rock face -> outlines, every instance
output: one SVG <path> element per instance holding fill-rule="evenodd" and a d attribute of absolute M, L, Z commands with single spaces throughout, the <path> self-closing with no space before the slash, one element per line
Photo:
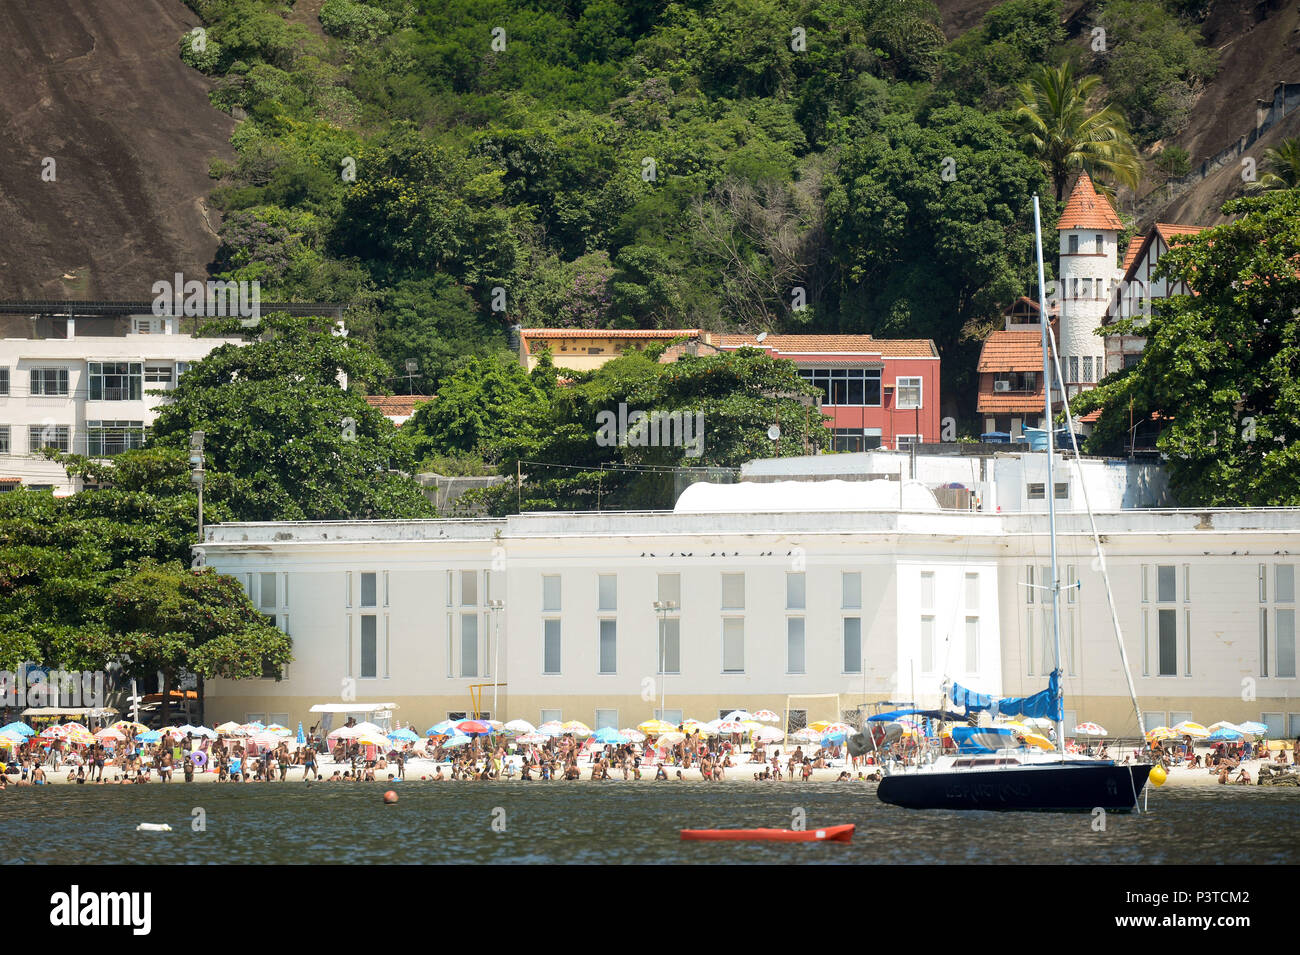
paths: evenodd
<path fill-rule="evenodd" d="M 1261 786 L 1287 786 L 1300 789 L 1300 773 L 1292 771 L 1278 771 L 1265 765 L 1260 768 L 1257 784 Z"/>
<path fill-rule="evenodd" d="M 234 121 L 208 104 L 211 81 L 179 60 L 179 38 L 200 21 L 180 0 L 42 0 L 0 4 L 0 36 L 6 37 L 6 56 L 0 59 L 0 129 L 0 168 L 6 170 L 0 188 L 0 275 L 4 275 L 0 298 L 149 298 L 149 285 L 178 271 L 202 278 L 216 248 L 219 217 L 207 211 L 203 203 L 213 184 L 206 174 L 210 157 L 234 157 L 228 141 Z"/>

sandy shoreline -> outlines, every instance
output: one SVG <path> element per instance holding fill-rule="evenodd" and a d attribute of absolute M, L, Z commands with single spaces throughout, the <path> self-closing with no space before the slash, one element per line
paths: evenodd
<path fill-rule="evenodd" d="M 440 764 L 446 777 L 450 771 L 450 763 L 437 764 L 423 759 L 407 762 L 405 781 L 397 779 L 396 770 L 389 767 L 376 773 L 376 782 L 390 782 L 388 773 L 393 772 L 393 783 L 441 782 L 456 785 L 473 783 L 477 780 L 432 780 Z M 1171 769 L 1162 788 L 1182 788 L 1221 787 L 1217 776 L 1202 768 L 1181 767 Z M 758 763 L 741 763 L 726 770 L 722 782 L 746 782 L 756 785 L 799 785 L 803 779 L 786 776 L 781 780 L 753 780 L 754 772 L 761 771 Z M 75 766 L 69 774 L 63 767 L 56 773 L 46 769 L 47 785 L 77 785 Z M 831 768 L 813 769 L 810 782 L 835 782 L 846 769 L 842 765 Z M 335 764 L 327 760 L 321 764 L 322 783 L 337 770 L 350 771 L 350 763 Z M 170 783 L 161 783 L 156 773 L 152 773 L 148 785 L 187 785 L 183 774 L 175 773 Z M 305 775 L 301 767 L 294 766 L 289 769 L 286 785 L 302 784 Z M 655 782 L 655 767 L 642 768 L 642 779 L 630 775 L 626 782 Z M 1249 772 L 1253 785 L 1265 760 L 1252 760 L 1243 764 Z M 196 773 L 192 783 L 206 784 L 219 782 L 218 773 Z M 702 781 L 700 770 L 693 768 L 680 770 L 682 781 Z M 113 767 L 105 767 L 104 785 L 116 785 L 113 778 L 122 774 Z M 621 770 L 611 768 L 609 783 L 625 783 Z M 593 767 L 585 764 L 580 766 L 582 780 L 590 780 Z M 678 768 L 666 767 L 670 782 L 678 782 Z M 511 779 L 503 778 L 492 782 L 503 783 L 522 782 L 517 774 Z M 857 779 L 858 771 L 849 770 L 852 784 L 865 782 Z M 867 778 L 875 767 L 864 767 L 859 771 Z M 226 783 L 226 785 L 266 785 L 260 782 Z M 1228 788 L 1249 788 L 1239 784 L 1229 784 Z M 10 776 L 9 785 L 14 786 L 16 781 Z M 533 782 L 543 782 L 535 774 Z M 551 780 L 561 784 L 563 779 Z"/>

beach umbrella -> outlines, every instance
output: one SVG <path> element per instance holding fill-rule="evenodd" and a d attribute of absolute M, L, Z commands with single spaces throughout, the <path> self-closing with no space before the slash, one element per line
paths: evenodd
<path fill-rule="evenodd" d="M 41 732 L 39 735 L 40 739 L 52 740 L 56 738 L 61 738 L 67 735 L 68 731 L 64 727 L 57 725 L 52 725 Z"/>
<path fill-rule="evenodd" d="M 631 728 L 624 728 L 619 731 L 628 741 L 640 743 L 645 741 L 646 735 L 638 730 Z"/>
<path fill-rule="evenodd" d="M 215 732 L 220 735 L 247 735 L 242 730 L 241 726 L 233 721 L 228 721 L 215 727 Z"/>
<path fill-rule="evenodd" d="M 591 740 L 601 745 L 610 744 L 618 745 L 629 741 L 617 729 L 609 727 L 602 727 L 594 732 L 591 737 Z"/>
<path fill-rule="evenodd" d="M 684 719 L 681 725 L 684 732 L 688 734 L 695 732 L 704 732 L 710 730 L 710 725 L 692 718 Z"/>
<path fill-rule="evenodd" d="M 123 733 L 127 733 L 133 730 L 137 732 L 143 732 L 147 731 L 148 727 L 136 721 L 124 719 L 114 722 L 111 726 L 122 731 Z"/>
<path fill-rule="evenodd" d="M 1234 732 L 1240 733 L 1244 732 L 1239 725 L 1226 721 L 1218 721 L 1207 728 L 1212 732 L 1221 729 L 1227 729 Z"/>
<path fill-rule="evenodd" d="M 660 719 L 652 719 L 643 722 L 637 725 L 637 729 L 649 735 L 657 735 L 676 731 L 677 727 Z"/>
<path fill-rule="evenodd" d="M 268 749 L 276 749 L 283 740 L 278 734 L 266 730 L 251 737 L 251 741 L 256 744 L 259 748 Z"/>
<path fill-rule="evenodd" d="M 744 727 L 746 732 L 755 732 L 764 728 L 764 724 L 754 720 L 741 721 L 741 725 Z"/>
<path fill-rule="evenodd" d="M 1261 735 L 1267 732 L 1268 725 L 1255 721 L 1248 721 L 1238 725 L 1239 730 L 1248 735 Z"/>
<path fill-rule="evenodd" d="M 550 737 L 535 732 L 533 733 L 526 733 L 514 739 L 517 744 L 532 745 L 540 745 L 546 743 Z"/>
<path fill-rule="evenodd" d="M 459 722 L 455 724 L 455 728 L 458 732 L 471 735 L 486 735 L 493 732 L 493 728 L 483 721 L 468 719 Z"/>
<path fill-rule="evenodd" d="M 1148 742 L 1177 738 L 1178 734 L 1173 731 L 1169 726 L 1161 726 L 1149 730 L 1146 735 Z"/>
<path fill-rule="evenodd" d="M 571 733 L 577 736 L 589 736 L 592 732 L 590 728 L 580 721 L 576 720 L 570 720 L 562 724 L 565 733 Z"/>
<path fill-rule="evenodd" d="M 791 738 L 798 742 L 818 742 L 823 734 L 819 731 L 810 726 L 801 729 L 795 732 Z"/>
<path fill-rule="evenodd" d="M 162 733 L 158 729 L 144 733 L 138 734 L 136 738 L 139 742 L 148 743 L 158 743 L 162 738 Z"/>
<path fill-rule="evenodd" d="M 779 722 L 781 718 L 779 714 L 769 710 L 763 709 L 753 714 L 753 719 L 764 722 Z"/>
<path fill-rule="evenodd" d="M 547 721 L 537 727 L 536 732 L 549 737 L 554 737 L 564 735 L 565 731 L 564 724 L 559 721 Z"/>
<path fill-rule="evenodd" d="M 754 741 L 762 743 L 778 742 L 784 739 L 785 733 L 777 727 L 765 727 L 754 732 Z"/>
<path fill-rule="evenodd" d="M 1181 736 L 1189 736 L 1195 739 L 1202 739 L 1210 736 L 1210 731 L 1201 724 L 1189 720 L 1180 722 L 1173 727 L 1173 731 Z"/>
<path fill-rule="evenodd" d="M 1230 728 L 1225 726 L 1215 730 L 1207 737 L 1207 741 L 1212 742 L 1224 742 L 1237 741 L 1244 738 L 1244 734 L 1239 730 Z"/>
<path fill-rule="evenodd" d="M 409 742 L 417 741 L 418 737 L 415 733 L 408 729 L 400 729 L 388 734 L 389 740 L 399 740 Z"/>
<path fill-rule="evenodd" d="M 714 729 L 718 732 L 725 734 L 743 733 L 747 732 L 747 728 L 739 721 L 735 721 L 728 719 L 719 722 Z"/>
<path fill-rule="evenodd" d="M 1094 722 L 1086 722 L 1078 725 L 1074 728 L 1073 732 L 1080 735 L 1102 737 L 1109 735 L 1105 728 Z"/>
<path fill-rule="evenodd" d="M 828 732 L 833 724 L 833 721 L 821 720 L 810 724 L 807 728 L 815 731 L 819 733 L 823 733 Z"/>
<path fill-rule="evenodd" d="M 386 751 L 393 746 L 392 742 L 383 735 L 370 733 L 364 733 L 356 738 L 356 742 L 364 746 L 376 746 Z"/>
<path fill-rule="evenodd" d="M 1055 750 L 1055 745 L 1051 741 L 1042 735 L 1030 733 L 1024 735 L 1025 744 L 1029 746 L 1034 746 L 1044 750 Z"/>
<path fill-rule="evenodd" d="M 79 722 L 68 722 L 63 724 L 64 728 L 70 731 L 74 731 L 89 732 L 89 729 L 83 724 Z"/>
<path fill-rule="evenodd" d="M 672 746 L 684 741 L 686 737 L 684 733 L 674 730 L 659 735 L 656 741 L 656 746 Z"/>
<path fill-rule="evenodd" d="M 35 735 L 36 731 L 29 725 L 20 721 L 15 721 L 0 729 L 0 732 L 4 732 L 13 731 L 20 736 L 27 737 Z"/>
<path fill-rule="evenodd" d="M 265 728 L 265 731 L 277 734 L 277 735 L 284 736 L 292 735 L 293 731 L 282 725 L 272 723 Z"/>
<path fill-rule="evenodd" d="M 846 739 L 846 734 L 841 731 L 835 731 L 824 734 L 820 739 L 821 746 L 833 746 L 841 744 Z"/>
<path fill-rule="evenodd" d="M 450 735 L 455 732 L 456 721 L 448 719 L 435 724 L 429 728 L 426 734 L 428 736 Z"/>
<path fill-rule="evenodd" d="M 735 710 L 723 716 L 723 720 L 740 722 L 754 719 L 753 715 L 744 710 Z"/>
<path fill-rule="evenodd" d="M 103 729 L 94 734 L 94 737 L 101 740 L 112 740 L 119 741 L 125 739 L 125 735 L 121 731 L 110 726 Z"/>
<path fill-rule="evenodd" d="M 536 727 L 527 721 L 522 719 L 515 719 L 504 724 L 503 730 L 509 733 L 516 734 L 532 734 L 536 733 Z"/>
<path fill-rule="evenodd" d="M 504 729 L 504 725 L 501 721 L 492 719 L 487 719 L 482 721 L 492 728 L 496 732 L 500 732 Z"/>
<path fill-rule="evenodd" d="M 454 748 L 468 745 L 471 741 L 470 737 L 462 734 L 450 737 L 442 742 L 441 746 L 445 748 Z"/>

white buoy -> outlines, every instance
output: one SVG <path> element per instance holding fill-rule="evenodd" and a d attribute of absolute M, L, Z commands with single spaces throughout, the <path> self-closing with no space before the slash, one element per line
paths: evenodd
<path fill-rule="evenodd" d="M 172 827 L 166 824 L 140 823 L 136 828 L 136 831 L 157 831 L 168 832 L 172 831 Z"/>

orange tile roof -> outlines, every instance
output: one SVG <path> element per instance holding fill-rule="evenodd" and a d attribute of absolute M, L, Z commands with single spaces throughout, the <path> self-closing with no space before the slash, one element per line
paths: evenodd
<path fill-rule="evenodd" d="M 1044 408 L 1044 397 L 1040 389 L 1038 393 L 995 393 L 981 388 L 977 400 L 977 414 L 998 414 L 1028 412 L 1042 412 Z"/>
<path fill-rule="evenodd" d="M 571 328 L 521 328 L 520 333 L 523 338 L 530 339 L 565 338 L 639 338 L 670 339 L 686 336 L 693 337 L 702 335 L 701 329 L 593 329 Z"/>
<path fill-rule="evenodd" d="M 1074 186 L 1058 224 L 1058 230 L 1089 228 L 1097 228 L 1122 232 L 1124 226 L 1109 201 L 1096 192 L 1090 178 L 1086 172 L 1081 172 Z"/>
<path fill-rule="evenodd" d="M 411 416 L 416 406 L 431 399 L 426 396 L 398 395 L 396 396 L 366 396 L 366 402 L 387 416 Z"/>
<path fill-rule="evenodd" d="M 1192 226 L 1157 222 L 1145 236 L 1131 238 L 1124 260 L 1124 281 L 1130 281 L 1132 273 L 1158 233 L 1167 246 L 1173 246 L 1181 236 L 1194 235 L 1208 227 Z"/>
<path fill-rule="evenodd" d="M 1139 254 L 1145 243 L 1143 237 L 1138 236 L 1134 236 L 1130 238 L 1126 251 L 1124 259 L 1121 267 L 1126 276 L 1129 270 L 1137 259 Z"/>
<path fill-rule="evenodd" d="M 725 350 L 749 346 L 772 351 L 775 355 L 856 353 L 892 357 L 938 358 L 938 350 L 931 339 L 877 339 L 870 335 L 769 335 L 760 343 L 755 335 L 719 335 L 718 345 Z"/>
<path fill-rule="evenodd" d="M 1042 331 L 997 330 L 991 333 L 983 344 L 976 372 L 980 374 L 1013 371 L 1042 371 Z"/>

